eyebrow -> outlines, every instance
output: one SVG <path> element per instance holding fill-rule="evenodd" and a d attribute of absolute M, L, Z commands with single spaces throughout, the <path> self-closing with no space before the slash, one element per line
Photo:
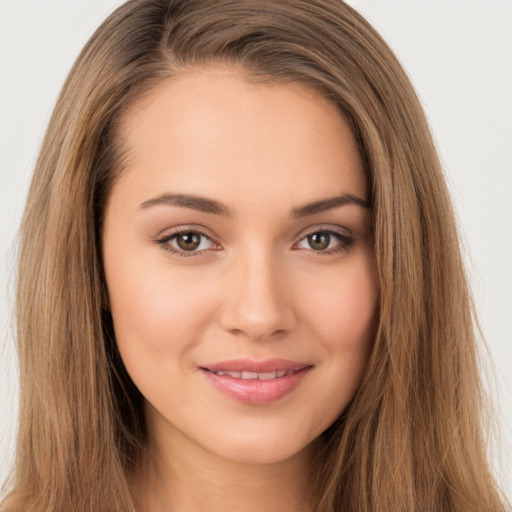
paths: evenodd
<path fill-rule="evenodd" d="M 300 218 L 331 210 L 341 206 L 350 205 L 360 206 L 365 209 L 370 209 L 371 207 L 369 202 L 353 194 L 346 193 L 340 195 L 316 201 L 294 209 L 291 214 L 292 218 Z"/>
<path fill-rule="evenodd" d="M 215 200 L 193 195 L 183 194 L 174 194 L 166 193 L 155 197 L 144 202 L 139 206 L 143 209 L 159 205 L 175 206 L 193 209 L 206 213 L 225 216 L 233 216 L 233 212 L 223 204 Z"/>
<path fill-rule="evenodd" d="M 215 200 L 193 195 L 165 193 L 156 197 L 143 202 L 139 207 L 145 209 L 154 206 L 161 205 L 174 206 L 188 208 L 206 213 L 230 217 L 234 216 L 234 212 L 222 203 Z M 355 195 L 348 193 L 315 201 L 293 209 L 291 213 L 291 218 L 300 218 L 331 210 L 346 205 L 353 205 L 368 209 L 371 207 L 369 202 Z"/>

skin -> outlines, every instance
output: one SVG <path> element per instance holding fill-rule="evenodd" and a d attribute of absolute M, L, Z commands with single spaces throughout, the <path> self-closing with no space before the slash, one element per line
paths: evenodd
<path fill-rule="evenodd" d="M 351 132 L 335 106 L 302 84 L 257 84 L 246 79 L 238 70 L 220 67 L 188 70 L 160 84 L 127 112 L 120 132 L 129 163 L 112 189 L 105 216 L 103 257 L 118 347 L 127 370 L 145 398 L 149 439 L 147 467 L 137 480 L 137 492 L 147 510 L 167 510 L 166 505 L 181 511 L 245 510 L 308 511 L 305 483 L 318 436 L 335 421 L 353 397 L 365 367 L 373 339 L 377 299 L 377 284 L 371 236 L 371 210 L 358 204 L 347 204 L 296 217 L 291 213 L 304 205 L 348 193 L 367 201 L 367 185 L 358 148 Z M 217 390 L 198 368 L 236 358 L 259 360 L 278 358 L 308 363 L 312 368 L 293 391 L 275 402 L 259 405 L 243 403 Z M 165 194 L 191 195 L 216 200 L 227 212 L 207 212 L 154 200 Z M 205 233 L 195 251 L 180 250 L 175 228 Z M 307 235 L 332 230 L 327 246 L 312 245 Z"/>

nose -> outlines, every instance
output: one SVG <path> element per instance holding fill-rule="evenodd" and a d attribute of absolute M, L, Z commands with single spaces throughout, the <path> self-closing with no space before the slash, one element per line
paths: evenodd
<path fill-rule="evenodd" d="M 223 329 L 237 335 L 243 335 L 253 340 L 262 340 L 275 338 L 293 330 L 298 322 L 292 299 L 293 294 L 287 274 L 278 260 L 270 255 L 265 255 L 259 250 L 256 254 L 241 256 L 239 260 L 230 265 L 228 283 L 224 304 L 220 316 L 220 321 Z"/>

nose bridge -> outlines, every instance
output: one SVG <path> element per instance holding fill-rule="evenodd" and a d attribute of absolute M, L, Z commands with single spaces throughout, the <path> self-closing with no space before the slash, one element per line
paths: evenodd
<path fill-rule="evenodd" d="M 229 273 L 229 296 L 226 300 L 222 314 L 222 322 L 224 329 L 233 332 L 242 332 L 252 339 L 262 339 L 291 330 L 295 326 L 296 320 L 289 287 L 287 285 L 287 274 L 280 258 L 269 248 L 264 248 L 253 245 L 240 252 L 235 261 L 231 262 Z"/>

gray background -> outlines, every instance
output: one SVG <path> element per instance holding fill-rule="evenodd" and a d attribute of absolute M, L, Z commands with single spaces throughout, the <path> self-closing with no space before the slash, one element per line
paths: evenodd
<path fill-rule="evenodd" d="M 489 388 L 495 398 L 501 435 L 493 453 L 497 474 L 512 497 L 512 470 L 512 112 L 512 0 L 350 0 L 352 4 L 374 24 L 395 51 L 409 73 L 425 107 L 444 164 L 463 232 L 466 255 L 474 293 L 490 355 L 484 366 L 491 376 Z M 15 238 L 35 158 L 58 91 L 78 52 L 96 27 L 120 0 L 0 0 L 0 346 L 0 482 L 6 477 L 12 460 L 17 408 L 17 386 L 11 315 Z"/>

